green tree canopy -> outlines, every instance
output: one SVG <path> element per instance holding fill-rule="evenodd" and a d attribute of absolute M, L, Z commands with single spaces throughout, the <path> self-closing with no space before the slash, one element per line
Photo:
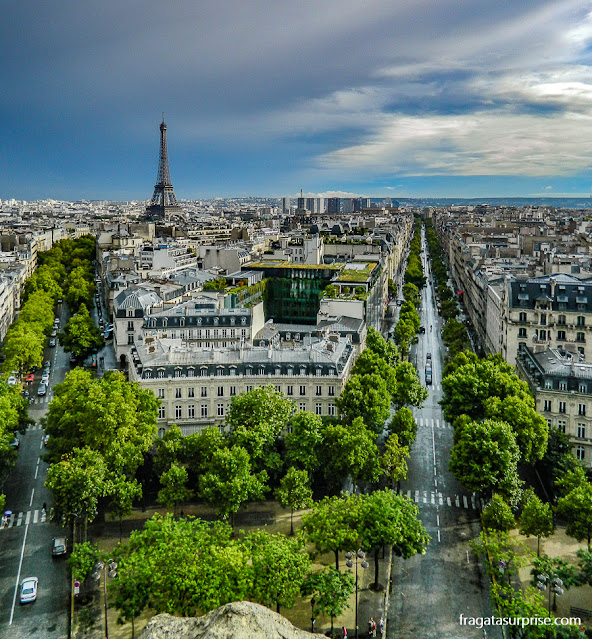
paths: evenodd
<path fill-rule="evenodd" d="M 275 492 L 276 498 L 283 508 L 290 508 L 291 513 L 290 520 L 290 535 L 294 535 L 293 518 L 294 511 L 311 506 L 313 502 L 312 497 L 312 491 L 310 487 L 308 473 L 304 470 L 298 470 L 294 467 L 290 467 L 282 480 L 280 486 Z"/>
<path fill-rule="evenodd" d="M 320 573 L 309 574 L 302 588 L 303 594 L 312 595 L 315 603 L 313 610 L 313 615 L 326 614 L 331 618 L 331 634 L 333 634 L 334 619 L 341 614 L 349 606 L 348 602 L 354 590 L 354 578 L 350 572 L 342 572 L 332 567 L 328 567 Z"/>
<path fill-rule="evenodd" d="M 483 528 L 490 530 L 495 530 L 507 532 L 515 527 L 516 521 L 511 508 L 502 496 L 494 493 L 489 504 L 483 510 L 481 517 Z"/>
<path fill-rule="evenodd" d="M 389 433 L 396 433 L 401 444 L 405 446 L 410 447 L 415 440 L 417 429 L 417 425 L 412 412 L 409 408 L 402 407 L 395 413 L 388 426 Z"/>
<path fill-rule="evenodd" d="M 567 494 L 559 499 L 556 509 L 558 516 L 564 519 L 566 523 L 566 534 L 581 542 L 585 540 L 589 551 L 591 550 L 592 528 L 592 484 L 588 482 L 576 487 Z"/>
<path fill-rule="evenodd" d="M 540 556 L 540 541 L 541 537 L 547 537 L 553 534 L 554 526 L 552 513 L 550 505 L 541 501 L 532 490 L 528 490 L 526 496 L 525 503 L 520 520 L 519 533 L 528 536 L 532 535 L 537 537 L 537 556 Z"/>
<path fill-rule="evenodd" d="M 323 438 L 323 422 L 320 416 L 310 412 L 302 411 L 295 414 L 291 419 L 289 432 L 285 436 L 286 456 L 290 462 L 307 471 L 310 478 L 313 472 L 319 467 L 319 447 Z"/>
<path fill-rule="evenodd" d="M 391 488 L 397 487 L 397 492 L 399 492 L 400 479 L 406 479 L 408 470 L 407 461 L 409 454 L 409 447 L 400 444 L 399 439 L 396 433 L 391 433 L 385 444 L 385 450 L 381 460 L 384 471 L 384 475 L 390 480 Z"/>
<path fill-rule="evenodd" d="M 378 331 L 372 327 L 368 327 L 366 342 L 366 348 L 380 356 L 387 364 L 394 366 L 400 359 L 400 355 L 396 346 L 390 341 L 386 341 L 379 331 Z"/>
<path fill-rule="evenodd" d="M 83 357 L 95 350 L 100 349 L 103 345 L 103 337 L 101 331 L 94 323 L 89 313 L 85 304 L 81 303 L 76 314 L 72 316 L 64 327 L 64 331 L 60 335 L 60 341 L 65 351 L 70 352 L 77 358 Z"/>
<path fill-rule="evenodd" d="M 338 408 L 344 420 L 351 424 L 356 418 L 361 417 L 364 423 L 376 433 L 382 432 L 383 426 L 390 413 L 391 395 L 383 378 L 375 374 L 369 375 L 352 375 L 349 379 L 337 401 Z"/>
<path fill-rule="evenodd" d="M 398 410 L 404 406 L 410 406 L 421 407 L 428 396 L 428 391 L 420 382 L 417 372 L 414 367 L 410 362 L 401 362 L 395 367 L 396 386 L 396 390 L 392 397 L 395 409 Z"/>
<path fill-rule="evenodd" d="M 87 447 L 102 454 L 110 470 L 132 476 L 143 461 L 143 454 L 152 446 L 156 433 L 157 410 L 159 401 L 150 390 L 143 390 L 135 383 L 128 383 L 123 374 L 115 371 L 107 372 L 103 378 L 94 378 L 91 372 L 76 368 L 69 372 L 62 383 L 54 386 L 54 397 L 49 406 L 44 429 L 51 436 L 48 444 L 49 460 L 55 462 L 75 448 Z"/>
<path fill-rule="evenodd" d="M 173 507 L 175 518 L 177 514 L 177 503 L 189 500 L 194 494 L 193 490 L 187 488 L 188 473 L 185 467 L 173 462 L 167 470 L 160 477 L 161 490 L 158 492 L 157 501 L 163 504 L 168 508 Z"/>

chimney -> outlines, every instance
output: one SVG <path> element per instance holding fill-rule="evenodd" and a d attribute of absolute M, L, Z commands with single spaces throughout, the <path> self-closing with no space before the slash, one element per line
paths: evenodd
<path fill-rule="evenodd" d="M 550 281 L 550 288 L 551 294 L 550 292 L 550 297 L 553 298 L 555 297 L 556 282 L 556 278 L 555 277 L 551 277 L 549 281 Z"/>

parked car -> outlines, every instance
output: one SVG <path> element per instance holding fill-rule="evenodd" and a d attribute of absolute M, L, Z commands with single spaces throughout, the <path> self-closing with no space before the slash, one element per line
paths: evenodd
<path fill-rule="evenodd" d="M 51 334 L 52 339 L 53 338 L 57 337 L 57 330 L 55 327 Z"/>
<path fill-rule="evenodd" d="M 51 361 L 48 359 L 47 361 L 46 359 L 43 365 L 44 369 L 46 368 L 49 369 L 51 368 Z"/>
<path fill-rule="evenodd" d="M 26 378 L 27 383 L 34 381 L 34 373 L 29 373 Z"/>
<path fill-rule="evenodd" d="M 38 582 L 38 577 L 28 577 L 23 580 L 21 584 L 20 603 L 23 604 L 33 602 L 35 601 L 37 596 Z"/>
<path fill-rule="evenodd" d="M 48 343 L 48 346 L 51 347 L 56 347 L 57 341 L 55 337 L 51 337 Z"/>
<path fill-rule="evenodd" d="M 12 386 L 16 385 L 17 381 L 16 377 L 14 375 L 10 375 L 8 378 L 7 383 L 8 385 Z"/>
<path fill-rule="evenodd" d="M 41 378 L 41 383 L 48 385 L 50 376 L 49 372 L 44 372 Z"/>
<path fill-rule="evenodd" d="M 425 334 L 426 330 L 424 326 L 420 326 L 419 328 L 419 332 L 422 334 Z"/>
<path fill-rule="evenodd" d="M 432 359 L 432 355 L 431 352 L 427 352 L 426 354 L 426 358 L 427 360 L 431 360 Z"/>
<path fill-rule="evenodd" d="M 47 434 L 44 437 L 43 442 L 44 446 L 47 446 L 48 442 L 49 442 L 50 436 L 51 435 Z"/>
<path fill-rule="evenodd" d="M 52 543 L 52 556 L 54 557 L 64 555 L 66 554 L 66 538 L 62 537 L 56 537 L 58 538 L 53 538 Z"/>
<path fill-rule="evenodd" d="M 47 391 L 47 387 L 45 383 L 41 383 L 38 388 L 37 395 L 40 396 L 45 396 Z"/>
<path fill-rule="evenodd" d="M 20 446 L 20 438 L 18 434 L 15 434 L 14 438 L 10 444 L 9 445 L 9 446 L 18 450 Z"/>

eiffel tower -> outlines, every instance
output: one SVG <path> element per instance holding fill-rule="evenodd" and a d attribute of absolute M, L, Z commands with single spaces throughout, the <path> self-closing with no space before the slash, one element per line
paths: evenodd
<path fill-rule="evenodd" d="M 146 214 L 149 218 L 162 220 L 167 219 L 170 215 L 183 214 L 183 209 L 179 206 L 175 196 L 170 174 L 167 145 L 166 133 L 167 127 L 165 123 L 163 113 L 163 119 L 160 125 L 160 143 L 159 162 L 157 179 L 157 183 L 154 188 L 154 192 L 150 203 L 146 208 Z"/>

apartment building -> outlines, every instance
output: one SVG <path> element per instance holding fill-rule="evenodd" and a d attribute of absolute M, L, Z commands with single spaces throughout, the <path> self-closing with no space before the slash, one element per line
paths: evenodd
<path fill-rule="evenodd" d="M 535 352 L 528 346 L 519 351 L 516 362 L 517 374 L 527 382 L 535 398 L 537 412 L 544 416 L 551 428 L 556 428 L 568 435 L 572 443 L 575 456 L 588 468 L 592 467 L 592 363 L 579 362 L 577 356 L 565 351 L 554 348 L 548 348 L 541 352 Z"/>

